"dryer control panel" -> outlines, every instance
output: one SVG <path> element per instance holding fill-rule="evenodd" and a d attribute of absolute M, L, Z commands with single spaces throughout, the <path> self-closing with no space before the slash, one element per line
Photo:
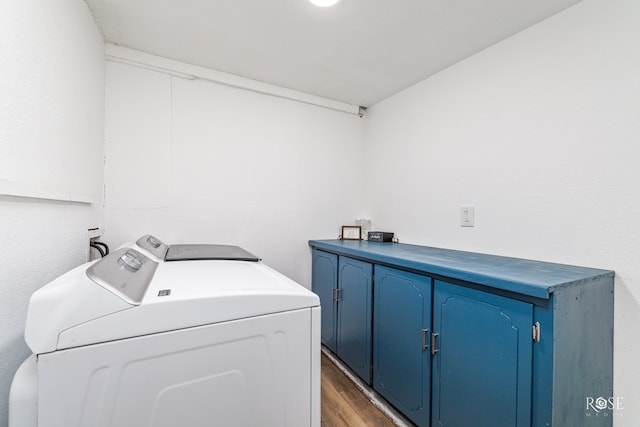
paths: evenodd
<path fill-rule="evenodd" d="M 92 265 L 87 270 L 87 276 L 92 280 L 103 287 L 119 296 L 130 304 L 137 305 L 141 303 L 147 289 L 153 278 L 158 264 L 134 249 L 128 248 L 121 248 Z"/>
<path fill-rule="evenodd" d="M 160 260 L 164 259 L 167 252 L 169 246 L 163 242 L 159 239 L 152 235 L 147 234 L 143 236 L 136 241 L 136 245 L 145 250 Z"/>

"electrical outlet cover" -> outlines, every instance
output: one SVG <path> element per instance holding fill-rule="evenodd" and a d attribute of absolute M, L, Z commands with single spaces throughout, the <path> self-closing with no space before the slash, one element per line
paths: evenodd
<path fill-rule="evenodd" d="M 472 206 L 464 206 L 460 208 L 460 225 L 463 227 L 474 227 L 474 207 Z"/>

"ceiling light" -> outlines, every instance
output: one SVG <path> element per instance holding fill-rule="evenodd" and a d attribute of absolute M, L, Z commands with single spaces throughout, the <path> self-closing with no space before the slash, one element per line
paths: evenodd
<path fill-rule="evenodd" d="M 315 5 L 321 7 L 327 7 L 332 6 L 338 3 L 341 0 L 309 0 Z"/>

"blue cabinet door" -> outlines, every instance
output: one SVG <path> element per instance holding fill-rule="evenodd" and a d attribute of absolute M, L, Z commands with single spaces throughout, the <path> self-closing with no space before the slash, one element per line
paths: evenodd
<path fill-rule="evenodd" d="M 314 249 L 312 257 L 312 291 L 319 296 L 321 307 L 321 342 L 332 351 L 336 353 L 336 331 L 337 311 L 336 304 L 333 298 L 338 285 L 338 255 L 332 254 Z"/>
<path fill-rule="evenodd" d="M 431 355 L 429 349 L 431 328 L 432 278 L 399 270 L 375 265 L 374 292 L 373 346 L 373 387 L 377 391 L 419 427 L 428 426 L 430 421 Z"/>
<path fill-rule="evenodd" d="M 371 385 L 371 340 L 372 332 L 371 328 L 372 308 L 372 264 L 349 258 L 340 256 L 338 264 L 339 265 L 338 284 L 339 292 L 338 307 L 337 354 L 349 367 L 367 383 Z"/>
<path fill-rule="evenodd" d="M 523 427 L 531 425 L 532 343 L 533 308 L 531 304 L 436 280 L 434 291 L 434 306 L 433 329 L 436 334 L 433 363 L 432 414 L 434 426 L 461 427 L 475 426 L 508 427 Z"/>

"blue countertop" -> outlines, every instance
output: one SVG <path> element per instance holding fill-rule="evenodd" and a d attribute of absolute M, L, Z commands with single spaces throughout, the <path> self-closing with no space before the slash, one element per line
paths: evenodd
<path fill-rule="evenodd" d="M 554 290 L 567 286 L 572 286 L 592 282 L 605 277 L 614 277 L 614 271 L 491 255 L 430 247 L 396 243 L 386 243 L 352 240 L 310 240 L 309 245 L 313 248 L 383 264 L 391 265 L 419 272 L 461 280 L 534 297 L 548 299 Z"/>

